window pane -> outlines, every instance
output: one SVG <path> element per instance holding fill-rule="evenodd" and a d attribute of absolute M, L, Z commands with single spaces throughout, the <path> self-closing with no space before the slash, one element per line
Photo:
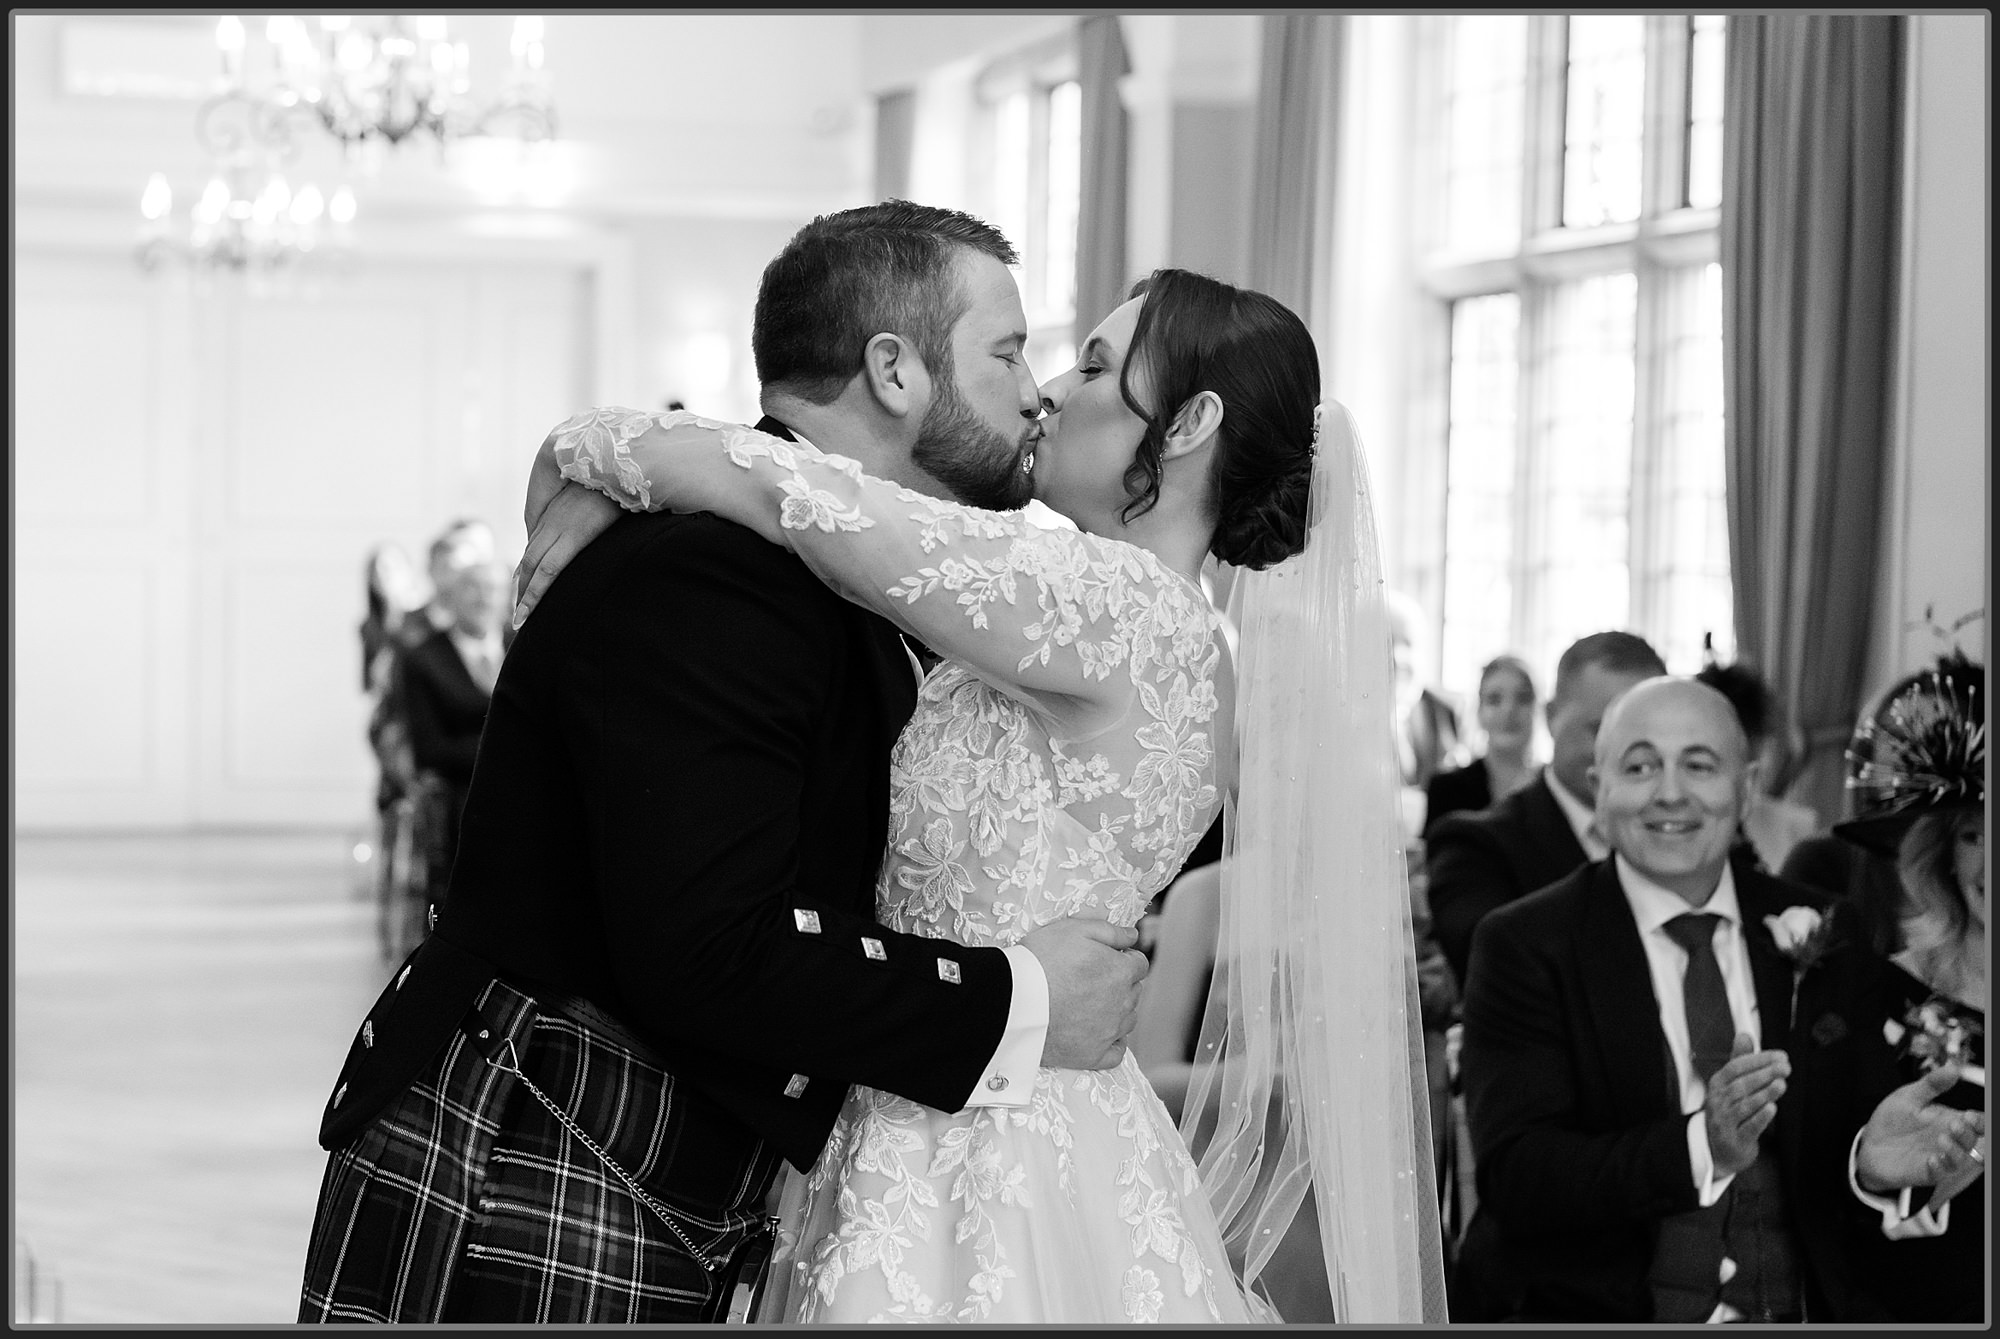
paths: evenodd
<path fill-rule="evenodd" d="M 1443 623 L 1443 687 L 1468 702 L 1477 694 L 1477 667 L 1512 647 L 1513 568 L 1520 302 L 1515 294 L 1507 293 L 1459 301 L 1452 310 Z"/>
<path fill-rule="evenodd" d="M 1721 199 L 1723 87 L 1726 20 L 1721 14 L 1692 16 L 1687 143 L 1687 204 L 1692 207 L 1710 208 L 1719 206 Z"/>
<path fill-rule="evenodd" d="M 1564 226 L 1581 227 L 1637 219 L 1640 209 L 1645 70 L 1644 16 L 1571 16 L 1568 21 L 1563 214 Z"/>
<path fill-rule="evenodd" d="M 1536 664 L 1552 667 L 1564 646 L 1590 632 L 1626 627 L 1630 616 L 1628 521 L 1633 427 L 1636 277 L 1624 272 L 1561 285 L 1550 291 L 1545 359 L 1539 375 L 1543 409 L 1538 434 L 1543 451 L 1539 466 L 1543 510 L 1532 578 L 1538 598 L 1530 636 Z"/>
<path fill-rule="evenodd" d="M 1028 94 L 1023 91 L 1006 96 L 996 105 L 994 115 L 994 207 L 991 221 L 1025 257 L 1029 247 L 1028 228 L 1030 172 L 1030 110 Z"/>
<path fill-rule="evenodd" d="M 1454 251 L 1502 253 L 1512 250 L 1519 240 L 1522 208 L 1523 140 L 1528 20 L 1525 16 L 1465 16 L 1449 19 L 1446 104 L 1444 246 Z"/>
<path fill-rule="evenodd" d="M 1657 574 L 1657 624 L 1652 637 L 1671 671 L 1691 673 L 1700 667 L 1703 633 L 1712 634 L 1716 656 L 1726 662 L 1734 657 L 1733 618 L 1725 506 L 1723 427 L 1720 266 L 1709 264 L 1663 275 L 1665 306 L 1672 324 L 1665 352 L 1660 508 L 1663 570 Z"/>
<path fill-rule="evenodd" d="M 1076 248 L 1080 198 L 1080 86 L 1073 81 L 1057 85 L 1049 91 L 1047 163 L 1048 201 L 1043 306 L 1052 311 L 1070 311 L 1074 308 Z"/>
<path fill-rule="evenodd" d="M 1036 327 L 1031 330 L 1026 355 L 1031 374 L 1039 385 L 1043 385 L 1074 367 L 1077 357 L 1073 326 L 1067 325 L 1059 327 Z"/>

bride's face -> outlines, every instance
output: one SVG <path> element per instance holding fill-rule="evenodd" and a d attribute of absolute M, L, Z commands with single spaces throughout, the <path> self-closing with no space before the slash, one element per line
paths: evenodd
<path fill-rule="evenodd" d="M 1145 433 L 1145 421 L 1127 405 L 1119 388 L 1143 298 L 1133 298 L 1118 308 L 1090 334 L 1074 367 L 1043 386 L 1043 434 L 1034 452 L 1034 497 L 1089 530 L 1103 532 L 1129 500 L 1124 476 Z M 1143 366 L 1135 368 L 1131 379 L 1133 394 L 1143 402 L 1149 392 Z"/>

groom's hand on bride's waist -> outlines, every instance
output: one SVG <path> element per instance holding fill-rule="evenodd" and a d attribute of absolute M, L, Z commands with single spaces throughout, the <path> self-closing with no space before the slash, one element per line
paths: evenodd
<path fill-rule="evenodd" d="M 1137 930 L 1081 918 L 1064 918 L 1033 931 L 1020 942 L 1033 952 L 1048 981 L 1049 1017 L 1041 1064 L 1050 1068 L 1103 1069 L 1120 1064 L 1126 1053 L 1125 1041 L 1136 1024 L 1139 993 L 1149 963 L 1138 947 Z"/>

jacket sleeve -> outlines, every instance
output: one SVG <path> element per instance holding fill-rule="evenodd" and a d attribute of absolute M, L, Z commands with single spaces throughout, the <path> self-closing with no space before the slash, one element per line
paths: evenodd
<path fill-rule="evenodd" d="M 1475 929 L 1487 914 L 1517 898 L 1523 890 L 1516 887 L 1509 863 L 1497 842 L 1478 824 L 1454 813 L 1442 819 L 1426 839 L 1425 856 L 1428 895 L 1435 937 L 1459 982 L 1467 981 L 1468 963 Z"/>
<path fill-rule="evenodd" d="M 1698 1206 L 1686 1137 L 1687 1117 L 1673 1114 L 1614 1132 L 1591 1132 L 1581 1118 L 1575 1014 L 1582 1003 L 1563 997 L 1552 952 L 1519 917 L 1504 915 L 1484 920 L 1476 933 L 1464 1000 L 1461 1066 L 1480 1198 L 1513 1233 L 1566 1233 L 1663 1217 Z"/>
<path fill-rule="evenodd" d="M 432 655 L 433 643 L 403 655 L 404 703 L 414 761 L 418 768 L 434 771 L 462 786 L 472 775 L 480 737 L 478 731 L 452 730 L 448 725 Z"/>
<path fill-rule="evenodd" d="M 562 692 L 565 727 L 582 741 L 585 778 L 574 815 L 589 843 L 620 995 L 635 1024 L 712 1049 L 734 1051 L 821 1081 L 868 1084 L 948 1111 L 962 1108 L 1004 1031 L 1013 979 L 1003 951 L 904 935 L 845 912 L 816 883 L 815 853 L 800 846 L 800 812 L 808 796 L 814 725 L 830 707 L 842 637 L 839 609 L 798 562 L 739 527 L 692 517 L 691 524 L 670 528 L 608 597 L 590 654 L 576 656 Z"/>

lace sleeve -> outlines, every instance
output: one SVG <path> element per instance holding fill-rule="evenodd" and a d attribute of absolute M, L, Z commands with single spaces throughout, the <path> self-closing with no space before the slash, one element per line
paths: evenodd
<path fill-rule="evenodd" d="M 558 428 L 554 454 L 565 476 L 608 494 L 629 510 L 708 510 L 752 529 L 796 552 L 827 584 L 995 684 L 1046 698 L 1118 703 L 1168 677 L 1163 670 L 1201 666 L 1212 656 L 1213 615 L 1200 590 L 1139 547 L 1074 531 L 1037 526 L 1021 513 L 988 511 L 930 497 L 865 474 L 857 462 L 749 429 L 687 414 L 593 409 Z M 1213 692 L 1208 675 L 1195 680 Z"/>

